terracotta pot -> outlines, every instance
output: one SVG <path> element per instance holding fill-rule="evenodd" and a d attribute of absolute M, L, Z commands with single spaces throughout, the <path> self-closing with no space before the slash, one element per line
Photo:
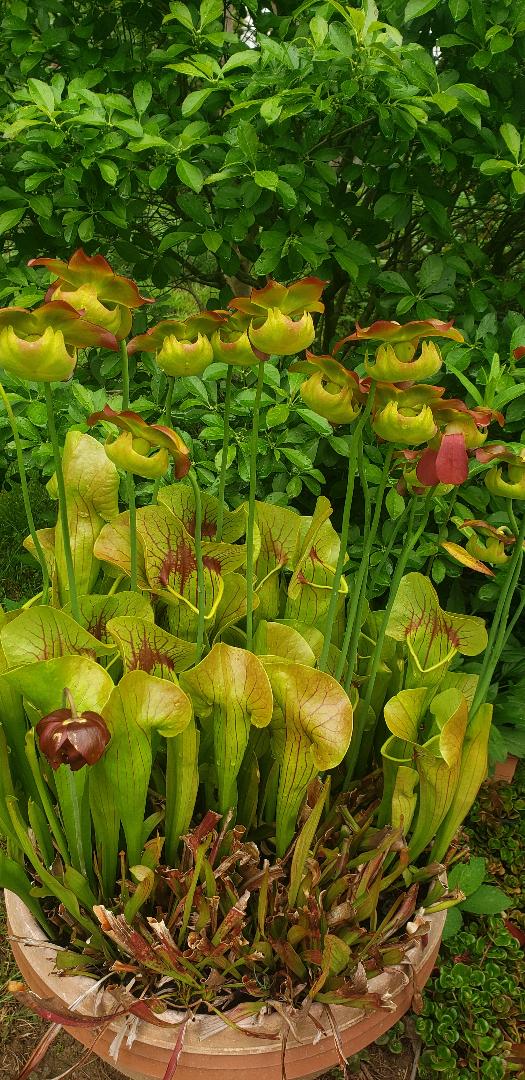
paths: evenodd
<path fill-rule="evenodd" d="M 316 1003 L 308 1016 L 293 1017 L 295 1036 L 278 1013 L 273 1012 L 262 1018 L 244 1021 L 242 1026 L 248 1030 L 252 1025 L 261 1037 L 255 1038 L 226 1026 L 218 1017 L 198 1016 L 187 1025 L 183 1049 L 176 1072 L 176 1080 L 261 1080 L 282 1080 L 282 1036 L 287 1035 L 285 1062 L 287 1080 L 313 1080 L 338 1064 L 338 1056 L 325 1009 Z M 419 992 L 429 978 L 439 948 L 446 912 L 440 911 L 430 916 L 430 928 L 425 948 L 417 940 L 407 955 L 407 962 L 371 980 L 369 989 L 383 994 L 390 992 L 390 1007 L 381 1007 L 369 1013 L 341 1006 L 331 1007 L 345 1055 L 351 1057 L 375 1040 L 399 1020 L 410 1006 L 415 992 Z M 52 973 L 57 947 L 50 944 L 26 907 L 13 893 L 5 892 L 8 926 L 14 956 L 26 984 L 42 999 L 53 995 L 69 1007 L 96 982 L 84 976 L 60 977 Z M 124 1021 L 117 1020 L 102 1030 L 95 1044 L 93 1029 L 67 1028 L 83 1046 L 91 1046 L 98 1056 L 132 1080 L 163 1080 L 184 1014 L 171 1011 L 162 1016 L 175 1025 L 174 1030 L 139 1022 L 136 1040 L 128 1048 L 124 1037 L 116 1061 L 110 1054 L 110 1048 Z M 91 994 L 78 1008 L 79 1014 L 90 1015 L 107 1012 L 115 1008 L 115 1002 L 107 991 L 101 999 Z M 319 1024 L 311 1021 L 312 1013 Z"/>
<path fill-rule="evenodd" d="M 505 761 L 496 764 L 493 779 L 496 781 L 504 781 L 509 783 L 513 780 L 519 759 L 513 755 L 508 755 Z"/>

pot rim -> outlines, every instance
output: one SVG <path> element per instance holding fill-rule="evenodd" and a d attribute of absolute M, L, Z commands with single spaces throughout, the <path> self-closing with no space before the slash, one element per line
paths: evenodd
<path fill-rule="evenodd" d="M 204 1055 L 258 1054 L 276 1051 L 284 1034 L 288 1050 L 318 1041 L 321 1031 L 330 1034 L 330 1028 L 327 1023 L 327 1007 L 320 1003 L 313 1003 L 307 1012 L 300 1009 L 290 1015 L 292 1028 L 281 1013 L 270 1007 L 270 1011 L 237 1022 L 236 1030 L 231 1029 L 220 1017 L 197 1014 L 185 1027 L 184 1052 L 197 1052 Z M 82 995 L 88 995 L 78 1006 L 79 1015 L 93 1016 L 93 990 L 99 984 L 95 977 L 82 975 L 53 975 L 55 955 L 62 948 L 51 943 L 21 899 L 7 889 L 4 894 L 8 920 L 8 935 L 42 984 L 69 1009 Z M 447 913 L 443 910 L 428 915 L 430 926 L 425 945 L 418 939 L 408 948 L 405 960 L 371 979 L 368 985 L 370 991 L 387 996 L 388 1005 L 379 1006 L 375 1012 L 387 1008 L 395 1010 L 399 999 L 410 983 L 419 991 L 418 975 L 432 953 L 437 953 Z M 172 1051 L 179 1026 L 188 1016 L 183 1010 L 168 1009 L 161 1015 L 167 1027 L 155 1026 L 139 1020 L 140 1040 Z M 362 1009 L 342 1005 L 331 1005 L 330 1012 L 340 1034 L 371 1016 Z M 111 993 L 100 988 L 96 1000 L 102 1022 L 104 1013 L 114 1010 L 118 1005 Z M 123 1018 L 111 1021 L 107 1030 L 117 1036 L 127 1020 Z M 251 1028 L 257 1032 L 257 1039 L 250 1035 Z M 247 1032 L 240 1046 L 241 1032 Z"/>

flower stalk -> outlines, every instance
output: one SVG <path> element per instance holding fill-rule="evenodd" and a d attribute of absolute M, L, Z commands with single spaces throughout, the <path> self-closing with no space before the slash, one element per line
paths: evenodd
<path fill-rule="evenodd" d="M 52 387 L 52 383 L 45 383 L 44 388 L 47 413 L 48 430 L 52 447 L 57 481 L 59 512 L 62 531 L 62 538 L 67 574 L 69 595 L 73 617 L 80 622 L 80 613 L 69 529 L 66 494 L 61 455 L 54 418 L 54 407 Z"/>
<path fill-rule="evenodd" d="M 349 692 L 353 677 L 356 661 L 363 608 L 366 597 L 366 588 L 370 566 L 370 557 L 379 526 L 383 504 L 384 497 L 394 451 L 394 447 L 388 447 L 376 497 L 374 514 L 370 528 L 367 532 L 361 560 L 355 582 L 347 618 L 347 623 L 336 675 L 337 680 L 341 678 L 345 662 L 348 656 L 348 665 L 345 689 Z"/>
<path fill-rule="evenodd" d="M 194 468 L 187 474 L 193 491 L 195 510 L 195 528 L 194 535 L 197 570 L 197 580 L 198 614 L 195 659 L 195 664 L 198 664 L 202 656 L 204 640 L 205 604 L 205 590 L 202 539 L 202 500 L 200 488 Z"/>
<path fill-rule="evenodd" d="M 345 561 L 347 556 L 350 516 L 353 499 L 358 455 L 360 443 L 364 429 L 372 408 L 375 389 L 373 384 L 368 395 L 367 403 L 352 433 L 348 463 L 346 495 L 343 510 L 339 553 L 333 580 L 329 606 L 324 628 L 324 640 L 318 666 L 321 671 L 326 671 L 327 664 L 337 606 L 340 585 Z"/>
<path fill-rule="evenodd" d="M 507 635 L 507 625 L 513 597 L 519 583 L 524 554 L 523 546 L 525 539 L 525 513 L 518 527 L 511 504 L 509 518 L 513 519 L 517 530 L 516 534 L 516 540 L 505 580 L 500 595 L 489 634 L 486 655 L 488 659 L 480 676 L 470 711 L 470 719 L 473 719 L 484 702 L 490 686 L 504 646 Z"/>
<path fill-rule="evenodd" d="M 219 503 L 218 510 L 216 538 L 219 543 L 222 538 L 222 533 L 225 507 L 224 503 L 225 497 L 226 475 L 228 467 L 228 455 L 230 430 L 231 395 L 233 368 L 228 365 L 225 384 L 225 393 L 223 417 L 223 421 L 224 427 L 221 460 L 218 499 Z"/>
<path fill-rule="evenodd" d="M 247 559 L 246 572 L 247 594 L 246 627 L 246 648 L 251 651 L 253 640 L 253 609 L 254 587 L 254 540 L 255 506 L 257 471 L 257 454 L 259 430 L 260 407 L 264 374 L 264 360 L 260 360 L 258 367 L 250 452 L 250 474 L 248 512 L 246 539 L 246 553 Z"/>

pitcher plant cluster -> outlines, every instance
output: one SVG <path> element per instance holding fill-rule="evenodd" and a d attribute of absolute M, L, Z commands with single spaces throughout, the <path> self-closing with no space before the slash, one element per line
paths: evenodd
<path fill-rule="evenodd" d="M 412 943 L 428 931 L 428 912 L 457 901 L 439 877 L 440 868 L 485 775 L 492 710 L 486 695 L 506 637 L 523 558 L 525 457 L 486 441 L 490 423 L 504 423 L 500 415 L 447 396 L 436 382 L 443 364 L 438 341 L 463 339 L 452 324 L 430 320 L 408 323 L 376 322 L 339 341 L 332 357 L 311 351 L 325 283 L 310 276 L 287 286 L 273 282 L 232 300 L 228 309 L 166 320 L 131 338 L 134 310 L 150 302 L 132 281 L 115 273 L 104 258 L 79 251 L 68 261 L 37 259 L 55 278 L 40 308 L 0 310 L 0 366 L 12 375 L 43 385 L 56 472 L 47 488 L 59 504 L 55 528 L 37 530 L 30 504 L 19 435 L 8 393 L 0 391 L 13 428 L 30 534 L 25 544 L 41 565 L 43 590 L 20 609 L 3 614 L 0 635 L 0 825 L 8 850 L 0 856 L 0 884 L 19 894 L 52 939 L 66 947 L 56 955 L 59 969 L 111 974 L 131 1012 L 138 1007 L 124 988 L 131 978 L 142 997 L 142 1011 L 162 1023 L 162 1005 L 224 1011 L 232 1024 L 268 1005 L 341 1002 L 369 1009 L 388 1004 L 367 988 L 372 975 L 402 960 Z M 256 497 L 259 421 L 265 364 L 288 358 L 305 377 L 300 390 L 306 404 L 348 438 L 346 494 L 338 532 L 333 526 L 331 501 L 321 494 L 308 517 Z M 465 521 L 466 548 L 448 544 L 449 553 L 472 568 L 501 576 L 501 593 L 488 634 L 483 619 L 445 610 L 427 576 L 405 571 L 438 496 L 465 482 L 472 456 L 483 466 L 486 487 L 508 512 L 508 527 Z M 212 361 L 225 364 L 224 441 L 216 494 L 201 490 L 188 447 L 171 425 L 173 379 L 202 373 Z M 61 448 L 53 420 L 53 384 L 74 378 L 79 348 L 121 350 L 122 410 L 107 405 L 88 419 L 93 435 L 70 429 Z M 252 370 L 255 380 L 248 501 L 231 508 L 224 501 L 235 368 Z M 385 499 L 393 484 L 409 496 L 396 532 L 404 537 L 384 606 L 369 603 Z M 129 354 L 151 353 L 168 379 L 167 403 L 157 425 L 129 410 Z M 365 484 L 361 562 L 350 574 L 348 548 L 357 484 Z M 361 461 L 371 440 L 383 449 L 384 465 L 372 506 Z M 136 505 L 135 477 L 155 481 L 149 505 Z M 464 660 L 486 652 L 480 676 L 464 670 Z M 126 476 L 127 508 L 119 506 L 120 473 Z"/>

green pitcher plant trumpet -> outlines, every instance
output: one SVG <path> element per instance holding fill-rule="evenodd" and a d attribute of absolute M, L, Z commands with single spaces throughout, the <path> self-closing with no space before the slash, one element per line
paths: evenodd
<path fill-rule="evenodd" d="M 27 498 L 29 534 L 25 544 L 42 566 L 44 592 L 0 615 L 0 831 L 7 847 L 0 857 L 0 884 L 17 892 L 58 946 L 57 968 L 119 979 L 131 972 L 144 1009 L 163 1004 L 183 1009 L 247 1009 L 254 1014 L 271 1004 L 342 1004 L 366 1010 L 386 1003 L 369 982 L 375 974 L 403 961 L 413 941 L 428 931 L 427 909 L 458 900 L 435 878 L 487 772 L 491 719 L 490 686 L 513 614 L 524 554 L 525 518 L 514 509 L 525 496 L 525 464 L 521 451 L 483 444 L 497 412 L 450 397 L 435 383 L 448 347 L 464 338 L 452 324 L 430 319 L 405 324 L 377 321 L 346 336 L 331 355 L 300 354 L 313 343 L 325 282 L 311 276 L 288 285 L 270 281 L 220 310 L 164 319 L 129 340 L 134 312 L 149 302 L 101 256 L 78 252 L 69 260 L 33 259 L 56 278 L 42 307 L 0 311 L 0 367 L 44 386 L 55 468 L 47 489 L 60 505 L 55 526 L 38 530 Z M 259 435 L 265 372 L 288 356 L 303 405 L 330 424 L 326 438 L 345 450 L 344 494 L 321 492 L 303 511 L 260 496 Z M 148 353 L 172 382 L 218 363 L 213 377 L 224 382 L 224 437 L 215 476 L 171 425 L 171 403 L 157 423 L 148 423 L 129 407 L 129 355 Z M 77 348 L 117 348 L 120 341 L 123 394 L 89 416 L 90 435 L 71 427 L 60 446 L 48 383 L 74 378 Z M 490 626 L 468 610 L 459 611 L 420 569 L 429 543 L 466 567 L 493 575 L 499 596 Z M 450 516 L 455 540 L 433 523 L 443 495 L 469 478 L 484 479 L 499 516 L 482 522 Z M 238 384 L 251 389 L 252 430 L 246 446 L 247 467 L 229 507 L 224 498 L 232 434 L 230 410 Z M 1 397 L 18 438 L 17 421 L 5 390 Z M 385 521 L 394 502 L 398 517 Z"/>

